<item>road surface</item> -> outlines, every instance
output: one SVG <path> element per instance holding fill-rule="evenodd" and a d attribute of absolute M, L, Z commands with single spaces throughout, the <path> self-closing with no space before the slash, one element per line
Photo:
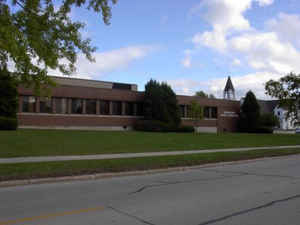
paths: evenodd
<path fill-rule="evenodd" d="M 5 188 L 0 188 L 0 225 L 7 225 L 34 225 L 143 225 L 261 225 L 300 225 L 300 155 L 293 156 L 239 163 L 231 165 L 221 165 L 178 172 L 97 180 L 46 184 Z"/>

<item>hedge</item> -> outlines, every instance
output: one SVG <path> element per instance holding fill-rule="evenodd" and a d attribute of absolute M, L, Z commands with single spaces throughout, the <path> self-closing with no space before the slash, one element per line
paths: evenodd
<path fill-rule="evenodd" d="M 134 129 L 138 131 L 155 132 L 194 132 L 194 127 L 190 126 L 178 126 L 164 122 L 156 120 L 140 120 L 139 122 L 138 120 L 134 126 Z"/>
<path fill-rule="evenodd" d="M 16 130 L 18 126 L 18 122 L 16 118 L 0 117 L 0 130 Z"/>

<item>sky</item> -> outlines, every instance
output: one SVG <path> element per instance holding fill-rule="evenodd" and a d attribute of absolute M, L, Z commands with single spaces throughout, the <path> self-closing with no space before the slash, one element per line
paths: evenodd
<path fill-rule="evenodd" d="M 97 47 L 97 51 L 94 53 L 95 63 L 91 63 L 80 54 L 77 64 L 77 72 L 72 76 L 90 79 L 137 84 L 140 91 L 144 91 L 144 86 L 151 78 L 169 83 L 177 94 L 194 95 L 196 91 L 202 90 L 221 98 L 228 75 L 232 77 L 238 99 L 244 96 L 251 89 L 259 99 L 269 99 L 265 94 L 264 85 L 270 79 L 277 79 L 291 72 L 300 73 L 300 37 L 300 7 L 299 0 L 167 0 L 160 1 L 134 0 L 127 1 L 119 0 L 117 4 L 112 6 L 112 16 L 109 27 L 104 24 L 100 15 L 81 8 L 76 8 L 70 15 L 74 21 L 82 21 L 87 25 L 82 31 L 83 38 L 91 38 L 93 46 Z"/>

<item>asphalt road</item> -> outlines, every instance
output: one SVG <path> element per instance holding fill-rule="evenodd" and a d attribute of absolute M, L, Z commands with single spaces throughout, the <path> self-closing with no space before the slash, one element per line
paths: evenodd
<path fill-rule="evenodd" d="M 272 159 L 268 159 L 223 166 L 222 165 L 178 172 L 97 180 L 46 184 L 0 189 L 0 225 L 6 225 L 20 224 L 63 225 L 178 225 L 279 225 L 300 225 L 300 155 Z"/>

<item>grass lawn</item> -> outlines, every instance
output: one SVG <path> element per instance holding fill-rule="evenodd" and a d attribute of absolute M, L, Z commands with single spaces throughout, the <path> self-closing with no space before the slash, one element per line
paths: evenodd
<path fill-rule="evenodd" d="M 236 133 L 218 134 L 169 133 L 124 132 L 90 131 L 72 131 L 50 130 L 19 130 L 17 131 L 0 131 L 0 157 L 40 156 L 61 155 L 103 154 L 108 153 L 126 153 L 160 151 L 183 150 L 220 149 L 221 148 L 246 147 L 278 146 L 289 145 L 300 145 L 300 135 L 260 134 L 242 134 Z"/>
<path fill-rule="evenodd" d="M 274 156 L 279 156 L 295 154 L 300 154 L 300 149 L 288 149 L 284 150 L 258 150 L 238 152 L 226 152 L 198 154 L 174 156 L 151 157 L 122 159 L 100 160 L 71 161 L 59 162 L 28 163 L 8 164 L 0 164 L 0 181 L 16 179 L 41 178 L 44 177 L 57 177 L 61 176 L 89 174 L 105 172 L 116 172 L 125 171 L 142 170 L 162 168 L 170 167 L 199 165 L 209 163 L 232 161 L 258 158 Z"/>

